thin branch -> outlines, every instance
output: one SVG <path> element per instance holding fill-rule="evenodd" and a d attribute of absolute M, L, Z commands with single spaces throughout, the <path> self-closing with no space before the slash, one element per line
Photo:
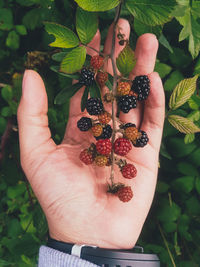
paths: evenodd
<path fill-rule="evenodd" d="M 98 53 L 98 54 L 103 56 L 104 57 L 105 56 L 104 53 L 103 53 L 96 49 L 88 45 L 84 45 L 85 47 L 90 49 Z"/>
<path fill-rule="evenodd" d="M 158 222 L 158 227 L 161 234 L 162 238 L 167 250 L 172 263 L 173 267 L 176 267 L 176 265 L 172 254 L 168 245 L 168 243 L 165 237 L 162 229 L 159 223 Z"/>
<path fill-rule="evenodd" d="M 12 131 L 13 123 L 11 118 L 9 118 L 7 122 L 7 125 L 3 135 L 2 134 L 0 145 L 0 164 L 2 160 L 3 160 L 5 152 L 5 150 L 7 143 Z"/>
<path fill-rule="evenodd" d="M 115 51 L 116 33 L 117 25 L 120 15 L 122 3 L 120 3 L 116 8 L 114 21 L 113 24 L 112 46 L 111 49 L 111 56 L 110 54 L 112 64 L 113 72 L 113 84 L 112 91 L 113 95 L 116 95 L 117 87 L 117 81 L 118 77 L 116 64 L 115 61 Z M 115 99 L 112 103 L 112 118 L 113 126 L 112 141 L 111 139 L 112 144 L 114 143 L 116 134 L 116 107 L 116 101 Z M 111 171 L 111 175 L 110 177 L 112 185 L 113 185 L 114 175 L 114 167 L 115 157 L 113 149 L 112 148 L 111 156 L 112 160 Z"/>

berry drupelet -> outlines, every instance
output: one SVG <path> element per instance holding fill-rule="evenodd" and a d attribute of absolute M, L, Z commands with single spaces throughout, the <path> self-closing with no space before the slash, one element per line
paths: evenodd
<path fill-rule="evenodd" d="M 108 125 L 110 124 L 106 125 L 103 127 L 103 131 L 101 135 L 97 137 L 96 136 L 96 140 L 103 139 L 107 139 L 111 138 L 112 134 L 112 129 L 110 125 Z"/>
<path fill-rule="evenodd" d="M 137 104 L 137 101 L 135 96 L 124 95 L 126 96 L 122 96 L 118 98 L 118 106 L 121 111 L 125 113 L 128 113 L 131 109 L 136 108 Z"/>
<path fill-rule="evenodd" d="M 78 119 L 77 126 L 78 127 L 80 131 L 88 131 L 92 126 L 92 120 L 90 118 L 86 117 L 82 117 L 79 121 Z"/>
<path fill-rule="evenodd" d="M 103 111 L 103 104 L 100 98 L 94 98 L 92 97 L 88 99 L 86 104 L 86 108 L 87 112 L 91 115 L 98 115 L 102 113 Z"/>
<path fill-rule="evenodd" d="M 89 69 L 85 68 L 84 67 L 81 71 L 79 82 L 79 83 L 84 85 L 87 86 L 91 85 L 94 81 L 94 77 L 95 73 Z"/>
<path fill-rule="evenodd" d="M 142 135 L 137 139 L 136 138 L 136 142 L 133 142 L 133 145 L 136 147 L 143 147 L 148 144 L 149 139 L 146 132 L 141 130 L 137 131 Z"/>
<path fill-rule="evenodd" d="M 139 101 L 146 100 L 149 94 L 150 90 L 150 81 L 147 75 L 143 75 L 139 76 L 136 76 L 134 80 L 133 81 L 131 89 L 132 90 L 138 94 L 137 98 Z"/>

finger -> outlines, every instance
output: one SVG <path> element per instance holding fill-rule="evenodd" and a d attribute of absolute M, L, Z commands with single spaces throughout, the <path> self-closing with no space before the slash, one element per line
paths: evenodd
<path fill-rule="evenodd" d="M 46 154 L 55 149 L 56 145 L 51 138 L 51 134 L 48 125 L 48 120 L 47 113 L 48 105 L 47 96 L 44 84 L 39 74 L 32 70 L 26 70 L 23 78 L 22 95 L 18 109 L 18 125 L 19 129 L 20 151 L 21 155 L 22 165 L 28 161 L 25 159 L 32 157 L 33 159 L 37 155 Z"/>
<path fill-rule="evenodd" d="M 117 37 L 118 32 L 119 34 L 119 29 L 121 34 L 124 34 L 124 39 L 125 39 L 129 40 L 130 32 L 130 25 L 128 21 L 124 19 L 119 19 L 117 26 L 116 34 L 115 39 L 115 47 L 114 58 L 116 59 L 119 54 L 123 49 L 125 45 L 122 45 L 124 46 L 119 45 L 119 40 Z M 111 53 L 112 46 L 113 28 L 113 23 L 109 28 L 107 36 L 104 47 L 104 51 L 103 51 L 105 55 L 110 55 Z M 108 60 L 104 67 L 105 67 L 105 71 L 109 72 L 112 76 L 113 72 L 111 59 L 108 59 Z"/>
<path fill-rule="evenodd" d="M 161 79 L 158 74 L 158 73 L 155 72 L 151 74 L 150 73 L 149 77 L 151 85 L 151 90 L 148 98 L 145 103 L 143 120 L 141 126 L 141 130 L 143 130 L 147 133 L 149 137 L 150 143 L 155 149 L 159 149 L 161 140 L 165 111 L 165 99 L 163 87 Z"/>
<path fill-rule="evenodd" d="M 155 65 L 156 57 L 158 49 L 158 41 L 155 35 L 147 33 L 139 37 L 136 45 L 135 56 L 136 60 L 136 64 L 133 70 L 130 75 L 130 79 L 132 79 L 133 80 L 135 76 L 142 75 L 148 75 L 148 74 L 153 72 Z M 143 103 L 139 102 L 137 104 L 137 108 L 135 109 L 129 110 L 131 111 L 127 114 L 123 114 L 121 111 L 120 118 L 121 120 L 125 122 L 132 122 L 136 124 L 139 127 L 141 123 L 143 114 Z"/>

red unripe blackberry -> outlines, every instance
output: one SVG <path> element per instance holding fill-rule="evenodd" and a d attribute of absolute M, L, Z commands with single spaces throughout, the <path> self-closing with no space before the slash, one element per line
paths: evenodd
<path fill-rule="evenodd" d="M 78 119 L 77 126 L 80 130 L 81 131 L 88 131 L 92 126 L 92 120 L 90 118 L 86 117 L 82 117 L 79 121 Z"/>
<path fill-rule="evenodd" d="M 117 194 L 118 198 L 123 202 L 127 202 L 131 200 L 133 196 L 133 194 L 132 190 L 130 186 L 126 186 L 119 188 L 119 189 L 116 194 Z"/>
<path fill-rule="evenodd" d="M 99 115 L 98 114 L 98 119 L 101 124 L 108 124 L 110 122 L 111 118 L 111 114 L 106 111 L 104 112 Z"/>
<path fill-rule="evenodd" d="M 127 82 L 122 82 L 122 81 L 118 83 L 117 89 L 117 93 L 119 96 L 128 95 L 130 91 L 131 87 L 129 83 Z"/>
<path fill-rule="evenodd" d="M 136 142 L 133 142 L 133 145 L 136 147 L 143 147 L 148 143 L 149 139 L 146 132 L 141 130 L 139 130 L 139 132 L 141 135 L 137 140 L 136 138 Z"/>
<path fill-rule="evenodd" d="M 110 125 L 108 124 L 103 127 L 103 131 L 101 135 L 97 137 L 96 136 L 96 140 L 103 139 L 107 139 L 111 138 L 112 134 L 112 129 Z"/>
<path fill-rule="evenodd" d="M 141 76 L 136 76 L 134 80 L 133 81 L 131 89 L 132 90 L 138 94 L 137 99 L 140 101 L 147 99 L 148 96 L 150 91 L 150 81 L 147 75 L 139 75 Z"/>
<path fill-rule="evenodd" d="M 128 140 L 124 138 L 117 138 L 114 143 L 114 148 L 113 146 L 115 154 L 122 156 L 124 156 L 128 154 L 128 153 L 132 148 L 131 142 Z"/>
<path fill-rule="evenodd" d="M 111 152 L 112 147 L 112 143 L 111 143 L 110 139 L 101 139 L 97 141 L 96 145 L 96 149 L 99 154 L 104 155 L 109 155 Z"/>
<path fill-rule="evenodd" d="M 99 115 L 103 110 L 103 104 L 100 98 L 94 98 L 92 97 L 88 99 L 86 104 L 86 108 L 87 112 L 91 115 Z"/>
<path fill-rule="evenodd" d="M 91 85 L 94 81 L 94 75 L 95 73 L 89 69 L 85 68 L 84 67 L 81 71 L 80 77 L 79 79 L 79 83 L 83 84 L 83 85 L 87 86 Z"/>
<path fill-rule="evenodd" d="M 95 157 L 95 164 L 100 167 L 106 166 L 108 162 L 108 160 L 107 156 L 103 155 L 99 155 Z"/>
<path fill-rule="evenodd" d="M 90 63 L 91 66 L 96 70 L 100 69 L 103 65 L 104 63 L 104 58 L 98 55 L 94 55 L 96 56 L 92 56 Z"/>
<path fill-rule="evenodd" d="M 131 179 L 135 177 L 136 177 L 137 173 L 137 170 L 133 164 L 129 164 L 129 163 L 125 165 L 124 165 L 121 170 L 122 174 L 124 178 Z"/>
<path fill-rule="evenodd" d="M 82 150 L 79 157 L 82 162 L 87 165 L 93 164 L 92 163 L 94 160 L 92 152 L 91 153 L 88 149 L 84 149 L 83 152 Z"/>
<path fill-rule="evenodd" d="M 98 137 L 101 136 L 102 132 L 103 132 L 103 128 L 101 124 L 94 124 L 96 125 L 92 126 L 91 130 L 94 137 Z"/>
<path fill-rule="evenodd" d="M 118 106 L 121 111 L 125 113 L 128 113 L 131 109 L 136 108 L 137 104 L 137 101 L 135 96 L 124 95 L 126 96 L 122 96 L 118 98 Z"/>
<path fill-rule="evenodd" d="M 108 79 L 108 73 L 100 71 L 99 71 L 96 76 L 96 80 L 100 87 L 103 87 L 107 81 Z"/>

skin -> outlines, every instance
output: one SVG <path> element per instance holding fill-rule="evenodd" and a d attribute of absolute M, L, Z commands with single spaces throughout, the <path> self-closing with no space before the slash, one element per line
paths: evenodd
<path fill-rule="evenodd" d="M 121 202 L 116 196 L 106 193 L 107 183 L 109 181 L 110 169 L 84 165 L 79 159 L 80 151 L 88 147 L 94 140 L 90 133 L 82 133 L 76 126 L 77 121 L 87 113 L 81 113 L 80 106 L 80 100 L 83 92 L 83 88 L 71 99 L 70 116 L 63 142 L 57 146 L 52 139 L 48 125 L 47 108 L 47 97 L 44 84 L 39 74 L 29 69 L 24 73 L 22 95 L 18 111 L 18 115 L 21 161 L 22 167 L 43 209 L 47 219 L 51 237 L 64 242 L 95 245 L 106 248 L 132 248 L 136 243 L 149 210 L 154 196 L 157 177 L 159 148 L 161 141 L 164 118 L 164 94 L 161 80 L 158 74 L 153 72 L 158 46 L 158 42 L 155 36 L 151 34 L 145 34 L 138 38 L 135 54 L 137 59 L 137 63 L 130 76 L 148 74 L 151 84 L 151 90 L 147 100 L 129 113 L 120 115 L 120 119 L 124 122 L 133 122 L 148 134 L 150 142 L 143 148 L 132 148 L 127 157 L 128 163 L 133 163 L 137 169 L 137 177 L 131 180 L 124 179 L 116 166 L 115 173 L 116 182 L 122 182 L 132 187 L 134 194 L 133 199 L 127 203 Z M 120 18 L 118 25 L 127 38 L 129 38 L 130 30 L 129 22 Z M 100 45 L 100 35 L 99 30 L 89 45 L 97 49 Z M 105 44 L 104 53 L 110 53 L 112 25 Z M 124 48 L 116 42 L 115 57 Z M 106 67 L 108 72 L 112 73 L 111 65 L 109 61 Z M 93 55 L 97 54 L 92 50 L 88 48 L 88 54 Z"/>

